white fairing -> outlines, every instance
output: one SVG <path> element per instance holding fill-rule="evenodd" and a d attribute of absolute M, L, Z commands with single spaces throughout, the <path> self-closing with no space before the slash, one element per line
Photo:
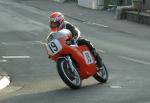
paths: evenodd
<path fill-rule="evenodd" d="M 58 39 L 63 36 L 66 37 L 72 34 L 71 33 L 68 29 L 63 29 L 57 32 L 51 32 L 46 39 L 47 41 L 48 42 L 49 42 L 54 39 Z"/>
<path fill-rule="evenodd" d="M 88 51 L 84 51 L 83 54 L 84 58 L 86 62 L 86 64 L 90 64 L 94 63 L 93 59 L 90 52 Z"/>
<path fill-rule="evenodd" d="M 57 38 L 64 36 L 72 35 L 71 34 L 71 32 L 67 29 L 63 29 L 59 31 L 58 30 L 56 37 Z"/>
<path fill-rule="evenodd" d="M 70 30 L 66 29 L 63 29 L 59 31 L 57 32 L 63 35 L 71 34 Z"/>

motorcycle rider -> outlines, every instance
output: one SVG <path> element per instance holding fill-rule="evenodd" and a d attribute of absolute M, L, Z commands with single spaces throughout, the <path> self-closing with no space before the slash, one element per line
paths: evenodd
<path fill-rule="evenodd" d="M 80 37 L 80 33 L 79 29 L 67 21 L 65 19 L 63 14 L 59 12 L 53 12 L 50 14 L 49 21 L 50 30 L 51 32 L 54 31 L 58 31 L 62 29 L 67 29 L 71 31 L 73 39 L 72 37 L 72 40 L 76 40 L 78 45 L 87 45 L 89 49 L 94 56 L 97 62 L 98 60 L 99 62 L 98 61 L 97 64 L 100 68 L 102 65 L 102 60 L 98 53 L 97 53 L 95 48 L 94 47 L 90 42 L 89 40 L 85 39 L 82 37 Z"/>

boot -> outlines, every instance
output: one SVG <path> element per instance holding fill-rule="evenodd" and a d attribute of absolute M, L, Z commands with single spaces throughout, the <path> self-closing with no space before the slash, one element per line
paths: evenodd
<path fill-rule="evenodd" d="M 92 51 L 92 53 L 95 58 L 97 63 L 96 63 L 98 67 L 102 67 L 102 60 L 99 54 L 97 53 L 95 47 Z"/>

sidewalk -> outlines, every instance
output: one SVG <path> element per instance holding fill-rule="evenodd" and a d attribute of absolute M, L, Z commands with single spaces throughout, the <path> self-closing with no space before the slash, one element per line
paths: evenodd
<path fill-rule="evenodd" d="M 117 21 L 115 12 L 111 11 L 94 10 L 82 7 L 79 6 L 76 2 L 72 2 L 58 3 L 52 2 L 48 0 L 36 0 L 32 1 L 23 1 L 23 3 L 28 5 L 32 5 L 32 6 L 45 11 L 57 11 L 61 12 L 67 17 L 74 18 L 72 19 L 79 20 L 81 22 L 86 22 L 88 21 L 89 23 L 97 25 L 101 27 L 107 27 L 116 31 L 123 32 L 128 34 L 131 35 L 131 34 L 139 36 L 144 36 L 146 38 L 150 38 L 150 27 L 146 25 L 140 24 L 133 22 L 132 22 L 125 20 L 118 20 Z"/>
<path fill-rule="evenodd" d="M 1 67 L 0 69 L 0 90 L 4 89 L 6 87 L 10 84 L 10 78 L 6 72 L 4 72 L 4 71 Z"/>

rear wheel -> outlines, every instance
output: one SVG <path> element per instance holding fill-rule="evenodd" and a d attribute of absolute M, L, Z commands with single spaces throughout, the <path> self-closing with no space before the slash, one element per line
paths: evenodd
<path fill-rule="evenodd" d="M 81 87 L 81 82 L 80 75 L 78 71 L 78 69 L 72 61 L 73 64 L 71 65 L 73 65 L 75 69 L 73 71 L 70 69 L 69 62 L 65 59 L 67 58 L 59 58 L 57 61 L 57 69 L 59 74 L 61 78 L 65 83 L 67 85 L 71 88 L 73 89 L 77 89 Z"/>
<path fill-rule="evenodd" d="M 106 67 L 104 63 L 103 63 L 101 58 L 99 54 L 97 54 L 97 59 L 96 59 L 97 61 L 97 65 L 96 66 L 97 72 L 93 77 L 98 81 L 102 83 L 103 83 L 107 82 L 108 78 L 108 72 Z"/>
<path fill-rule="evenodd" d="M 98 67 L 97 65 L 97 72 L 93 77 L 98 81 L 102 83 L 103 83 L 107 82 L 108 78 L 108 72 L 106 67 L 104 63 L 103 62 L 102 67 Z"/>

